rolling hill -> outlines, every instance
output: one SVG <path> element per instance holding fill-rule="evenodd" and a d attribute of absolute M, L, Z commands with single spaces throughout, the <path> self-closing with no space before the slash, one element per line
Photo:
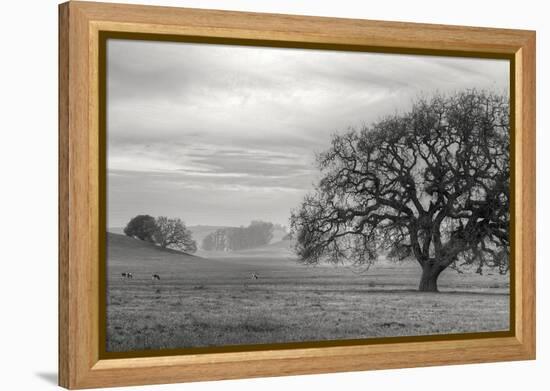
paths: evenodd
<path fill-rule="evenodd" d="M 120 279 L 123 272 L 131 272 L 136 280 L 151 279 L 152 274 L 159 274 L 163 280 L 199 281 L 218 281 L 235 278 L 248 278 L 250 272 L 261 272 L 275 268 L 286 267 L 297 268 L 296 263 L 289 258 L 284 250 L 284 243 L 275 243 L 255 249 L 231 253 L 210 252 L 212 253 L 199 252 L 195 255 L 169 249 L 163 249 L 151 243 L 110 232 L 107 235 L 107 271 L 108 279 Z"/>
<path fill-rule="evenodd" d="M 148 256 L 154 259 L 161 255 L 163 258 L 171 255 L 181 259 L 192 258 L 198 258 L 194 255 L 171 249 L 163 249 L 151 243 L 129 237 L 125 235 L 109 232 L 107 234 L 107 246 L 109 255 L 115 259 L 120 255 L 124 254 L 124 256 Z"/>
<path fill-rule="evenodd" d="M 109 232 L 107 235 L 107 270 L 109 275 L 120 277 L 120 273 L 125 272 L 132 272 L 136 276 L 145 274 L 149 279 L 153 273 L 175 273 L 186 269 L 203 268 L 212 261 L 193 255 L 170 249 L 163 249 L 151 243 L 128 237 L 124 235 Z"/>

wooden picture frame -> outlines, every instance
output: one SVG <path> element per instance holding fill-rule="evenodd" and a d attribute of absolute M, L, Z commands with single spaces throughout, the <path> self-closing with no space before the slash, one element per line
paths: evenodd
<path fill-rule="evenodd" d="M 69 1 L 59 6 L 59 384 L 69 389 L 304 374 L 533 359 L 535 355 L 535 32 L 531 31 L 283 15 Z M 199 42 L 222 42 L 281 47 L 318 48 L 415 54 L 431 54 L 473 57 L 508 58 L 511 62 L 511 113 L 513 153 L 513 272 L 511 276 L 513 319 L 511 332 L 492 336 L 480 335 L 467 338 L 442 338 L 381 341 L 374 343 L 302 347 L 125 358 L 103 358 L 99 347 L 101 338 L 100 276 L 104 271 L 99 261 L 104 240 L 100 238 L 102 193 L 102 173 L 105 169 L 105 156 L 101 153 L 103 140 L 99 131 L 102 110 L 99 59 L 101 55 L 100 37 L 103 32 L 151 34 L 172 38 L 190 37 Z"/>

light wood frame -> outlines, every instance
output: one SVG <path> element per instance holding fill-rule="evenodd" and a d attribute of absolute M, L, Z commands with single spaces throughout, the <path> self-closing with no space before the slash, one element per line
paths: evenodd
<path fill-rule="evenodd" d="M 530 359 L 535 357 L 535 32 L 531 31 L 282 15 L 82 2 L 70 2 L 59 5 L 59 384 L 69 389 L 303 374 Z M 405 53 L 438 53 L 482 57 L 504 55 L 513 61 L 511 114 L 515 151 L 512 164 L 514 177 L 513 234 L 514 270 L 512 283 L 515 319 L 511 336 L 491 338 L 406 342 L 221 353 L 208 353 L 153 357 L 101 359 L 99 352 L 99 254 L 101 241 L 99 237 L 100 171 L 105 165 L 100 161 L 98 67 L 98 44 L 100 31 L 147 33 L 220 39 L 235 39 L 300 47 L 331 45 L 369 50 Z"/>

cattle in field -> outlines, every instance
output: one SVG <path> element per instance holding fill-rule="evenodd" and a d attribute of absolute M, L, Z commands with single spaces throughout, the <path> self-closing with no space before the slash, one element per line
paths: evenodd
<path fill-rule="evenodd" d="M 251 278 L 251 279 L 255 280 L 259 279 L 259 278 L 258 274 L 254 273 L 252 273 Z"/>
<path fill-rule="evenodd" d="M 153 282 L 155 280 L 160 280 L 160 276 L 157 274 L 153 274 L 152 277 Z"/>
<path fill-rule="evenodd" d="M 133 274 L 130 272 L 123 272 L 122 274 L 121 272 L 122 279 L 133 279 Z"/>

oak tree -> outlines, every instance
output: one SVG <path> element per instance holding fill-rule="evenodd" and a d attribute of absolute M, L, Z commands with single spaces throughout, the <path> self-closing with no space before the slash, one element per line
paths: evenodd
<path fill-rule="evenodd" d="M 182 220 L 178 218 L 169 218 L 164 216 L 160 216 L 155 219 L 156 228 L 153 235 L 154 240 L 161 248 L 171 248 L 191 253 L 194 253 L 197 249 L 196 243 L 192 238 L 192 234 L 190 230 L 186 228 L 186 227 Z"/>
<path fill-rule="evenodd" d="M 156 229 L 155 218 L 149 215 L 137 215 L 131 219 L 123 230 L 125 234 L 130 237 L 137 238 L 144 241 L 153 241 L 153 235 Z"/>
<path fill-rule="evenodd" d="M 437 291 L 437 279 L 446 268 L 453 268 L 459 271 L 469 267 L 481 274 L 486 267 L 497 268 L 500 273 L 506 273 L 509 267 L 510 179 L 510 138 L 508 97 L 482 91 L 470 90 L 448 96 L 438 95 L 431 98 L 418 100 L 409 112 L 388 117 L 374 124 L 333 136 L 329 149 L 318 155 L 317 159 L 322 178 L 313 192 L 305 197 L 300 207 L 292 212 L 291 224 L 296 243 L 295 250 L 302 262 L 312 265 L 324 261 L 368 266 L 383 256 L 395 260 L 414 258 L 422 270 L 419 291 Z"/>

